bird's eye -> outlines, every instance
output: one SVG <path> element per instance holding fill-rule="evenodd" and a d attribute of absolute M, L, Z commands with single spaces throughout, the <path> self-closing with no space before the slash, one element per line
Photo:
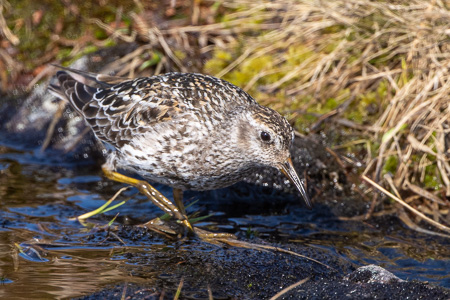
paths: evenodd
<path fill-rule="evenodd" d="M 271 141 L 271 137 L 269 133 L 264 131 L 262 131 L 260 135 L 262 141 L 266 142 L 270 142 Z"/>

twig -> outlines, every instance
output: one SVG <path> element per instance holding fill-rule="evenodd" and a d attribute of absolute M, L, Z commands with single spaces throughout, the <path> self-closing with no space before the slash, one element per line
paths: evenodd
<path fill-rule="evenodd" d="M 175 295 L 173 299 L 176 300 L 178 300 L 181 294 L 181 292 L 184 282 L 184 277 L 182 277 L 179 284 Z"/>
<path fill-rule="evenodd" d="M 429 218 L 403 201 L 403 200 L 397 197 L 364 175 L 361 178 L 382 192 L 387 195 L 392 199 L 414 213 L 425 221 L 438 228 L 443 231 L 450 232 L 450 228 L 435 221 Z"/>
<path fill-rule="evenodd" d="M 306 278 L 301 280 L 300 281 L 285 288 L 269 299 L 271 300 L 275 300 L 279 298 L 293 289 L 303 284 L 309 280 L 311 278 L 309 277 Z"/>

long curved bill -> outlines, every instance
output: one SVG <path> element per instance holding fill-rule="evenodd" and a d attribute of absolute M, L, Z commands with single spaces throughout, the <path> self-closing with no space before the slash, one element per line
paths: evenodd
<path fill-rule="evenodd" d="M 293 166 L 293 164 L 291 158 L 288 158 L 287 161 L 279 165 L 279 168 L 283 173 L 297 188 L 301 194 L 307 207 L 310 209 L 312 208 L 311 202 L 302 183 L 299 178 Z"/>

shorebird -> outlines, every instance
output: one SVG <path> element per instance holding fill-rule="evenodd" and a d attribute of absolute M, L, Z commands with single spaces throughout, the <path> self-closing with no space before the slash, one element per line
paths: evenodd
<path fill-rule="evenodd" d="M 247 93 L 240 88 L 226 81 L 211 76 L 193 73 L 170 73 L 149 77 L 130 79 L 90 73 L 67 68 L 56 73 L 57 84 L 50 86 L 50 90 L 60 98 L 66 100 L 80 114 L 109 152 L 106 163 L 102 167 L 104 174 L 110 179 L 134 186 L 163 211 L 179 220 L 189 231 L 195 232 L 187 218 L 182 199 L 183 190 L 201 191 L 222 188 L 236 183 L 262 166 L 278 168 L 291 180 L 301 194 L 307 206 L 312 207 L 303 185 L 293 167 L 289 150 L 294 138 L 294 132 L 287 120 L 274 110 L 259 104 Z M 173 188 L 174 204 L 146 181 L 161 183 Z M 143 179 L 137 179 L 118 172 L 134 174 Z"/>

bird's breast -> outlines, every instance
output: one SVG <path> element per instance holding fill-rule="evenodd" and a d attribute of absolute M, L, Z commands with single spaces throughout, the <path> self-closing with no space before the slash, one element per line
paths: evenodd
<path fill-rule="evenodd" d="M 135 144 L 126 145 L 121 149 L 116 168 L 136 173 L 147 180 L 164 184 L 185 190 L 210 190 L 225 187 L 235 183 L 247 175 L 249 167 L 244 159 L 240 158 L 238 153 L 234 153 L 232 148 L 225 146 L 226 141 L 216 138 L 210 139 L 199 134 L 193 139 L 192 135 L 178 136 L 178 138 L 170 137 L 163 139 L 158 136 L 149 136 L 143 141 L 138 139 Z"/>

